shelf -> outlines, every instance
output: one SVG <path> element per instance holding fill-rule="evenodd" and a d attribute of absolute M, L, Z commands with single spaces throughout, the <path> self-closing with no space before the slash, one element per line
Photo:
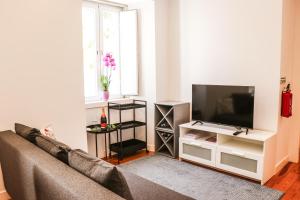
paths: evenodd
<path fill-rule="evenodd" d="M 155 150 L 158 152 L 164 152 L 165 155 L 170 155 L 168 156 L 174 157 L 174 134 L 172 133 L 163 132 L 158 130 L 156 130 L 156 134 L 160 137 L 160 139 L 157 143 L 157 145 L 159 141 L 159 146 L 156 147 L 159 147 Z"/>
<path fill-rule="evenodd" d="M 157 127 L 154 129 L 162 132 L 173 133 L 174 133 L 174 130 L 170 128 L 165 128 Z"/>
<path fill-rule="evenodd" d="M 156 127 L 163 128 L 167 128 L 174 129 L 174 107 L 170 106 L 164 106 L 156 105 L 156 109 L 155 109 L 157 114 L 156 115 L 156 122 L 155 120 Z"/>
<path fill-rule="evenodd" d="M 131 139 L 129 140 L 123 141 L 122 143 L 120 142 L 112 144 L 110 146 L 111 151 L 115 152 L 119 154 L 121 154 L 121 156 L 133 154 L 138 151 L 146 148 L 146 142 L 139 140 L 135 139 Z"/>
<path fill-rule="evenodd" d="M 154 121 L 155 137 L 155 151 L 160 154 L 168 156 L 174 158 L 178 157 L 179 143 L 179 130 L 178 126 L 179 124 L 188 122 L 190 119 L 190 104 L 185 102 L 172 102 L 168 101 L 166 102 L 161 102 L 155 103 L 154 115 L 155 119 Z"/>
<path fill-rule="evenodd" d="M 157 124 L 156 127 L 160 128 L 173 130 L 172 127 L 168 121 L 164 118 L 163 119 L 159 121 L 161 122 Z"/>
<path fill-rule="evenodd" d="M 174 158 L 174 157 L 171 153 L 170 155 L 170 151 L 166 148 L 162 149 L 160 149 L 162 150 L 155 152 L 161 155 L 168 156 L 166 157 Z"/>
<path fill-rule="evenodd" d="M 117 128 L 111 129 L 107 129 L 107 128 L 105 129 L 101 128 L 100 124 L 95 124 L 97 125 L 90 125 L 86 127 L 87 132 L 93 134 L 102 134 L 115 131 L 117 130 Z"/>
<path fill-rule="evenodd" d="M 118 162 L 126 156 L 134 153 L 142 149 L 147 149 L 147 101 L 133 99 L 131 102 L 124 103 L 120 103 L 108 102 L 108 121 L 111 122 L 111 110 L 120 111 L 116 113 L 118 113 L 119 117 L 119 121 L 114 124 L 118 130 L 117 139 L 116 143 L 112 144 L 109 144 L 110 150 L 118 154 Z M 137 140 L 136 137 L 136 129 L 135 128 L 139 127 L 144 127 L 145 141 Z M 122 111 L 126 111 L 130 109 L 133 114 L 131 121 L 122 121 Z M 144 112 L 145 116 L 143 121 L 137 121 L 136 119 L 137 109 L 141 108 L 145 109 Z M 127 129 L 132 129 L 133 134 L 133 138 L 128 140 L 123 140 L 122 138 L 125 133 L 127 134 L 127 131 L 121 131 Z"/>
<path fill-rule="evenodd" d="M 167 114 L 172 108 L 172 106 L 164 106 L 156 105 L 157 108 L 163 116 L 167 115 Z"/>
<path fill-rule="evenodd" d="M 219 144 L 220 147 L 230 148 L 231 149 L 239 151 L 242 151 L 246 153 L 251 153 L 257 155 L 263 155 L 263 145 L 259 144 L 256 144 L 248 142 L 236 140 L 230 140 L 222 144 Z"/>
<path fill-rule="evenodd" d="M 206 144 L 212 146 L 217 146 L 217 142 L 215 142 L 207 141 L 207 140 L 202 138 L 200 139 L 196 139 L 196 140 L 194 139 L 182 137 L 181 140 L 186 142 L 195 144 L 196 145 L 200 145 L 201 147 L 201 144 Z"/>
<path fill-rule="evenodd" d="M 131 103 L 127 104 L 114 104 L 109 106 L 109 109 L 118 110 L 128 110 L 142 108 L 146 108 L 146 105 L 144 104 Z"/>
<path fill-rule="evenodd" d="M 209 132 L 216 133 L 222 135 L 232 136 L 236 129 L 235 127 L 226 126 L 222 125 L 208 123 L 204 123 L 204 125 L 198 125 L 200 124 L 192 125 L 194 122 L 193 120 L 192 122 L 180 125 L 181 128 L 196 130 L 204 131 Z M 237 136 L 233 136 L 235 137 L 237 138 L 241 138 L 249 140 L 261 141 L 262 142 L 266 141 L 274 136 L 277 133 L 267 131 L 257 130 L 249 130 L 248 134 L 247 134 L 244 132 Z"/>
<path fill-rule="evenodd" d="M 87 126 L 87 132 L 93 134 L 103 134 L 108 132 L 112 132 L 120 129 L 125 130 L 123 129 L 128 129 L 138 127 L 145 126 L 146 124 L 145 122 L 135 121 L 129 121 L 120 123 L 113 124 L 117 127 L 113 129 L 102 129 L 99 124 Z"/>
<path fill-rule="evenodd" d="M 161 102 L 157 102 L 156 105 L 165 106 L 173 106 L 171 107 L 175 106 L 178 106 L 186 104 L 186 102 L 176 101 L 163 101 Z"/>
<path fill-rule="evenodd" d="M 146 124 L 145 122 L 135 121 L 126 121 L 128 122 L 116 123 L 115 126 L 119 128 L 117 129 L 123 129 L 121 130 L 128 129 L 138 127 L 145 126 Z"/>

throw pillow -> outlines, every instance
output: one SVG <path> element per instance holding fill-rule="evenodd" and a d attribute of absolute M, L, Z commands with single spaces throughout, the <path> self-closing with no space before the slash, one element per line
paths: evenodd
<path fill-rule="evenodd" d="M 41 135 L 37 137 L 36 138 L 36 144 L 45 151 L 49 153 L 60 160 L 67 164 L 68 164 L 68 153 L 71 149 L 70 147 L 62 143 L 50 138 L 46 136 Z"/>
<path fill-rule="evenodd" d="M 69 152 L 69 165 L 73 168 L 110 190 L 115 193 L 124 198 L 128 200 L 132 200 L 133 198 L 130 192 L 129 188 L 125 179 L 115 166 L 100 159 L 92 156 L 81 150 L 73 150 Z"/>
<path fill-rule="evenodd" d="M 33 143 L 36 143 L 36 137 L 40 135 L 41 135 L 40 131 L 37 129 L 23 125 L 24 124 L 15 123 L 15 132 L 22 137 Z"/>
<path fill-rule="evenodd" d="M 52 126 L 53 125 L 49 125 L 41 129 L 40 130 L 41 134 L 45 136 L 49 137 L 56 140 L 55 134 L 53 129 Z"/>

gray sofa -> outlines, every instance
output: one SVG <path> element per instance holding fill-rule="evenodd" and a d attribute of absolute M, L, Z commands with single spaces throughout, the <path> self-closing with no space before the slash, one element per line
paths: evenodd
<path fill-rule="evenodd" d="M 11 196 L 13 200 L 119 200 L 123 198 L 121 197 L 80 173 L 28 141 L 15 133 L 11 131 L 0 132 L 0 161 L 3 172 L 5 186 L 7 191 Z M 126 180 L 131 193 L 134 200 L 190 200 L 190 198 L 171 190 L 125 171 L 121 169 Z"/>

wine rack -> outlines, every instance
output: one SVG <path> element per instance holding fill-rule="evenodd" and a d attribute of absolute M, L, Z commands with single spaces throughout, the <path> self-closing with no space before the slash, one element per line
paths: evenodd
<path fill-rule="evenodd" d="M 190 104 L 181 102 L 160 102 L 155 104 L 155 148 L 157 153 L 165 155 L 174 158 L 178 158 L 179 136 L 179 129 L 178 125 L 189 122 L 190 120 Z"/>

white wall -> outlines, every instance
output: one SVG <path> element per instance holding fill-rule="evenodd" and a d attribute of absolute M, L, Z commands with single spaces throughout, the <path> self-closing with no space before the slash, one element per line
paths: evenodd
<path fill-rule="evenodd" d="M 295 5 L 296 0 L 283 0 L 283 18 L 282 41 L 282 50 L 281 73 L 281 77 L 286 77 L 287 83 L 281 85 L 280 91 L 284 90 L 288 83 L 292 83 L 293 79 L 293 74 L 294 54 L 295 32 L 295 16 L 296 12 Z M 284 118 L 279 115 L 278 127 L 277 136 L 277 154 L 276 152 L 278 164 L 283 164 L 289 160 L 292 161 L 297 162 L 298 158 L 298 139 L 290 140 L 297 131 L 293 125 L 294 116 L 290 118 Z M 281 109 L 281 105 L 279 105 L 279 109 Z"/>
<path fill-rule="evenodd" d="M 170 19 L 170 7 L 173 3 L 169 0 L 156 0 L 155 3 L 155 32 L 156 54 L 156 95 L 157 101 L 164 101 L 171 100 L 171 92 L 170 88 L 171 76 L 170 70 L 171 66 L 170 67 L 171 62 L 169 61 L 174 58 L 171 55 L 169 43 L 171 34 L 169 26 L 171 22 Z"/>
<path fill-rule="evenodd" d="M 87 149 L 87 145 L 85 129 L 85 118 L 83 85 L 81 19 L 81 0 L 32 0 L 28 1 L 20 0 L 0 0 L 0 22 L 1 26 L 0 43 L 0 92 L 1 96 L 0 101 L 0 130 L 4 130 L 13 129 L 14 123 L 17 122 L 23 123 L 34 127 L 41 128 L 51 123 L 58 139 L 75 148 Z M 4 189 L 0 171 L 0 191 Z"/>
<path fill-rule="evenodd" d="M 40 128 L 51 123 L 58 139 L 75 148 L 87 149 L 86 135 L 85 130 L 85 118 L 83 84 L 81 20 L 81 0 L 32 0 L 28 1 L 20 0 L 0 0 L 0 22 L 1 26 L 0 47 L 0 92 L 1 96 L 0 105 L 0 130 L 13 129 L 14 122 L 20 122 L 35 127 Z"/>
<path fill-rule="evenodd" d="M 254 127 L 258 129 L 277 131 L 279 96 L 279 90 L 281 51 L 281 30 L 282 4 L 281 0 L 254 0 L 250 1 L 228 0 L 224 1 L 216 0 L 211 1 L 199 0 L 192 0 L 186 1 L 180 0 L 181 16 L 181 95 L 181 99 L 191 100 L 191 84 L 214 84 L 237 85 L 251 85 L 255 86 L 255 102 Z"/>
<path fill-rule="evenodd" d="M 165 79 L 169 82 L 168 87 L 160 89 L 162 94 L 167 94 L 168 98 L 182 100 L 191 101 L 191 87 L 192 83 L 205 84 L 251 85 L 256 86 L 255 116 L 255 127 L 261 129 L 277 131 L 277 127 L 279 98 L 279 87 L 281 52 L 281 38 L 282 4 L 281 0 L 271 1 L 272 0 L 257 1 L 259 0 L 243 2 L 236 0 L 218 1 L 190 0 L 186 1 L 180 0 L 164 0 L 156 2 L 157 23 L 156 27 L 157 43 L 162 45 L 157 45 L 157 68 L 165 67 L 166 72 L 157 71 L 157 83 L 164 83 L 162 78 L 160 82 L 160 75 L 164 75 Z M 272 4 L 271 10 L 268 6 Z"/>
<path fill-rule="evenodd" d="M 154 151 L 154 104 L 158 98 L 156 93 L 158 85 L 156 81 L 156 73 L 158 69 L 156 67 L 156 59 L 155 26 L 155 4 L 153 0 L 143 0 L 136 3 L 129 4 L 129 9 L 138 9 L 138 15 L 139 47 L 139 96 L 137 99 L 141 98 L 147 100 L 148 110 L 147 109 L 148 135 L 148 146 L 149 150 Z M 141 110 L 138 116 L 143 117 L 143 113 Z M 142 135 L 144 131 L 140 130 L 140 135 Z"/>
<path fill-rule="evenodd" d="M 281 53 L 283 4 L 282 0 L 254 0 L 250 1 L 228 0 L 224 1 L 216 0 L 211 1 L 201 0 L 162 0 L 156 5 L 157 13 L 162 13 L 157 20 L 157 43 L 162 44 L 162 48 L 157 47 L 157 67 L 166 65 L 170 76 L 168 88 L 160 91 L 173 91 L 166 94 L 173 99 L 191 101 L 191 84 L 247 85 L 252 85 L 256 87 L 255 105 L 254 128 L 266 130 L 277 131 L 278 123 L 280 96 Z M 278 144 L 277 160 L 278 162 L 288 154 L 288 138 L 281 134 Z M 157 71 L 158 83 L 162 82 Z"/>
<path fill-rule="evenodd" d="M 291 146 L 290 151 L 290 155 L 293 161 L 298 161 L 299 157 L 299 148 L 300 140 L 299 142 L 300 136 L 300 56 L 299 58 L 300 52 L 300 1 L 298 0 L 294 0 L 295 2 L 295 31 L 294 36 L 295 34 L 294 47 L 294 53 L 293 60 L 294 58 L 292 73 L 292 90 L 294 95 L 293 112 L 294 113 L 293 120 L 293 130 L 294 130 L 290 138 L 290 144 Z"/>

